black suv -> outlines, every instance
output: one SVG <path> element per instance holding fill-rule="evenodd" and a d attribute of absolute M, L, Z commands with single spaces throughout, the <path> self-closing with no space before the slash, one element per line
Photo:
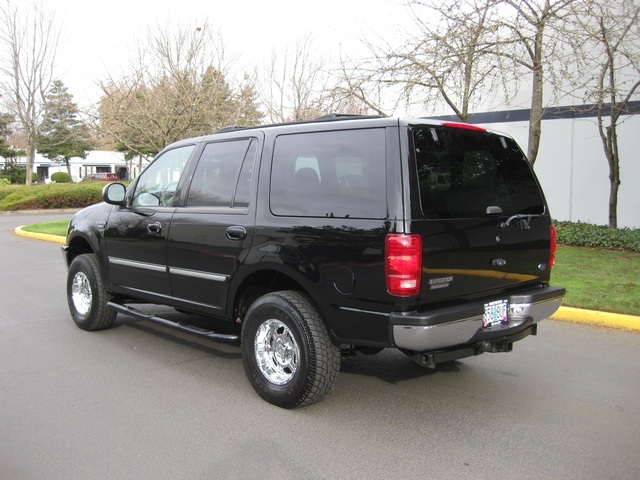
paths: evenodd
<path fill-rule="evenodd" d="M 513 342 L 535 333 L 538 322 L 558 310 L 566 289 L 548 286 L 555 248 L 555 233 L 541 188 L 523 153 L 512 138 L 473 125 L 420 119 L 327 116 L 308 122 L 245 128 L 229 127 L 209 136 L 179 141 L 164 149 L 128 189 L 116 182 L 105 186 L 102 202 L 84 209 L 73 217 L 63 249 L 68 268 L 67 297 L 73 319 L 82 330 L 97 330 L 113 327 L 117 312 L 156 321 L 223 341 L 240 342 L 245 370 L 254 389 L 267 401 L 288 409 L 321 400 L 336 379 L 342 354 L 357 352 L 371 353 L 394 346 L 425 367 L 485 352 L 510 352 Z M 216 328 L 170 319 L 208 317 Z M 147 303 L 173 315 L 152 313 Z M 198 315 L 178 315 L 169 308 Z"/>

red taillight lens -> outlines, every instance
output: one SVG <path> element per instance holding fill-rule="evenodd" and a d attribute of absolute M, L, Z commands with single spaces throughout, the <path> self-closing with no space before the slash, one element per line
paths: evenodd
<path fill-rule="evenodd" d="M 386 267 L 387 289 L 390 294 L 400 296 L 407 296 L 418 295 L 420 291 L 422 266 L 422 240 L 420 235 L 416 234 L 388 234 L 386 238 Z"/>
<path fill-rule="evenodd" d="M 555 262 L 555 256 L 557 247 L 556 230 L 554 226 L 550 224 L 550 249 L 548 267 L 550 270 L 554 266 Z"/>

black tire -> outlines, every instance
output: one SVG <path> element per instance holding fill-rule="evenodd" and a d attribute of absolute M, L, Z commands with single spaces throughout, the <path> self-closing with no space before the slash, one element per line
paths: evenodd
<path fill-rule="evenodd" d="M 108 308 L 106 304 L 109 299 L 109 295 L 105 290 L 98 261 L 94 254 L 83 254 L 74 258 L 68 270 L 67 285 L 67 299 L 72 318 L 78 327 L 84 330 L 93 331 L 111 328 L 115 322 L 117 312 Z"/>
<path fill-rule="evenodd" d="M 340 348 L 332 343 L 327 330 L 316 307 L 303 294 L 293 291 L 282 291 L 265 295 L 257 299 L 248 310 L 242 327 L 241 344 L 244 368 L 250 382 L 258 394 L 268 402 L 283 408 L 296 408 L 312 404 L 322 399 L 333 385 L 338 374 L 340 366 Z"/>

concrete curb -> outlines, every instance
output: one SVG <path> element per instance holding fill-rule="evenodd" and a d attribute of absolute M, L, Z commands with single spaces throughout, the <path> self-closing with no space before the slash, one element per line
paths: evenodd
<path fill-rule="evenodd" d="M 602 326 L 640 332 L 640 316 L 621 314 L 606 312 L 586 310 L 570 307 L 561 307 L 550 319 Z"/>
<path fill-rule="evenodd" d="M 41 233 L 29 232 L 22 230 L 23 225 L 15 228 L 14 233 L 17 235 L 29 238 L 48 241 L 63 244 L 66 242 L 66 238 L 61 236 Z"/>
<path fill-rule="evenodd" d="M 640 316 L 620 314 L 605 312 L 586 310 L 570 307 L 560 307 L 558 311 L 552 315 L 551 319 L 555 320 L 594 325 L 640 332 Z M 15 233 L 20 236 L 49 241 L 64 244 L 67 238 L 60 236 L 22 231 L 22 226 L 15 229 Z"/>

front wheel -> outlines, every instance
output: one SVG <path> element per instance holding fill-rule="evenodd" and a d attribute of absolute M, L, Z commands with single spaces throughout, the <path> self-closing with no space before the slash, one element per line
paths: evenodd
<path fill-rule="evenodd" d="M 316 308 L 303 293 L 292 291 L 283 291 L 265 295 L 257 299 L 248 310 L 242 328 L 242 352 L 245 371 L 253 387 L 262 398 L 275 405 L 285 408 L 294 408 L 312 404 L 323 398 L 334 383 L 340 368 L 340 349 L 333 344 Z"/>
<path fill-rule="evenodd" d="M 111 328 L 115 322 L 117 313 L 106 306 L 109 296 L 105 289 L 101 275 L 101 270 L 95 254 L 83 254 L 74 258 L 68 270 L 67 285 L 67 300 L 72 317 L 77 326 L 84 330 L 93 331 Z"/>

